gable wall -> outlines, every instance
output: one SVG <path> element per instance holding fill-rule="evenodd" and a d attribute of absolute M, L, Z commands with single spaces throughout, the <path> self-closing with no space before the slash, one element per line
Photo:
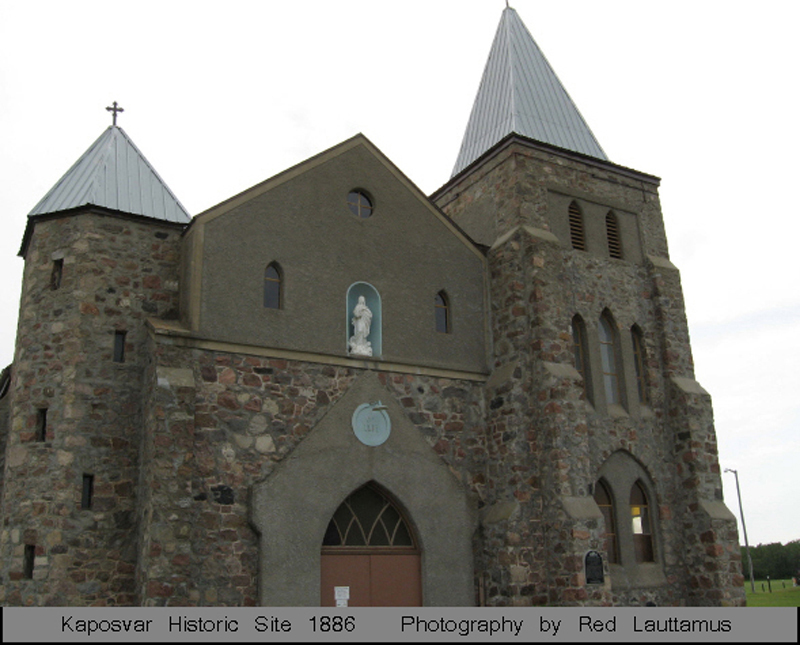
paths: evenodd
<path fill-rule="evenodd" d="M 199 318 L 189 320 L 197 334 L 207 338 L 254 345 L 347 356 L 348 323 L 353 313 L 346 310 L 347 288 L 356 281 L 368 282 L 379 292 L 382 304 L 383 360 L 475 371 L 486 370 L 484 264 L 476 250 L 444 223 L 425 202 L 363 146 L 357 146 L 205 221 L 200 215 L 185 242 L 197 245 L 192 261 L 202 264 L 192 275 L 202 282 L 191 286 Z M 263 307 L 263 281 L 265 266 L 276 260 L 284 271 L 284 304 L 280 311 Z M 347 193 L 357 187 L 368 192 L 376 206 L 373 217 L 358 220 L 346 206 Z M 442 288 L 449 294 L 452 316 L 452 334 L 435 331 L 434 297 Z"/>

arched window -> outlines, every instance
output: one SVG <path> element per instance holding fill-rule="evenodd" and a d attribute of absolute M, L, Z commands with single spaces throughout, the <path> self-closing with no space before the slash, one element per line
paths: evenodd
<path fill-rule="evenodd" d="M 620 565 L 630 573 L 634 572 L 639 565 L 651 565 L 659 561 L 658 518 L 655 514 L 656 484 L 648 475 L 644 465 L 625 450 L 617 450 L 601 466 L 596 476 L 594 499 L 606 522 L 605 531 L 613 533 L 616 552 L 610 547 L 612 538 L 607 538 L 609 561 Z"/>
<path fill-rule="evenodd" d="M 607 239 L 609 254 L 610 258 L 623 259 L 621 240 L 617 217 L 612 211 L 608 211 L 605 219 L 606 227 Z"/>
<path fill-rule="evenodd" d="M 435 323 L 437 332 L 446 333 L 450 333 L 451 328 L 449 300 L 444 290 L 436 294 L 434 303 L 435 311 Z"/>
<path fill-rule="evenodd" d="M 653 541 L 650 512 L 645 490 L 640 481 L 636 481 L 633 486 L 630 495 L 630 505 L 635 557 L 637 563 L 654 562 Z"/>
<path fill-rule="evenodd" d="M 607 313 L 604 313 L 600 319 L 599 331 L 601 363 L 606 400 L 608 404 L 616 404 L 620 403 L 620 399 L 619 376 L 617 371 L 616 350 L 616 335 L 614 329 L 614 324 Z"/>
<path fill-rule="evenodd" d="M 275 261 L 266 267 L 264 277 L 264 308 L 278 309 L 282 308 L 282 273 L 278 264 Z"/>
<path fill-rule="evenodd" d="M 606 552 L 610 563 L 619 563 L 618 547 L 614 516 L 614 510 L 612 498 L 606 484 L 600 479 L 595 486 L 594 499 L 603 515 L 605 526 Z"/>
<path fill-rule="evenodd" d="M 416 549 L 412 531 L 399 510 L 384 492 L 376 486 L 369 484 L 360 488 L 347 497 L 334 514 L 330 521 L 323 540 L 323 549 L 334 547 L 388 547 L 408 549 Z"/>
<path fill-rule="evenodd" d="M 572 247 L 577 250 L 586 251 L 585 237 L 582 213 L 577 203 L 574 201 L 570 203 L 568 210 L 569 220 L 570 236 Z"/>
<path fill-rule="evenodd" d="M 634 360 L 637 383 L 638 394 L 640 403 L 644 405 L 648 404 L 648 397 L 645 374 L 645 356 L 643 338 L 641 331 L 638 326 L 634 325 L 631 329 L 632 340 L 634 355 Z"/>
<path fill-rule="evenodd" d="M 333 606 L 336 601 L 336 586 L 350 586 L 349 606 L 422 606 L 422 582 L 421 555 L 418 541 L 415 537 L 413 527 L 389 493 L 373 481 L 350 494 L 335 511 L 329 522 L 322 541 L 320 564 L 320 598 L 322 606 Z"/>
<path fill-rule="evenodd" d="M 592 392 L 588 359 L 588 353 L 585 326 L 582 319 L 579 315 L 574 315 L 572 322 L 573 351 L 576 370 L 580 373 L 583 379 L 583 385 L 586 396 L 589 401 L 593 402 Z"/>

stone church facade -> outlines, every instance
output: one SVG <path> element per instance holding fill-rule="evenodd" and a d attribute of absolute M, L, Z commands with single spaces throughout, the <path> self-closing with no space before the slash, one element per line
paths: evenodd
<path fill-rule="evenodd" d="M 349 604 L 453 606 L 606 605 L 743 605 L 744 594 L 735 517 L 724 505 L 710 397 L 695 379 L 678 269 L 670 262 L 655 177 L 610 163 L 581 121 L 563 124 L 573 143 L 555 138 L 523 119 L 488 134 L 477 124 L 500 123 L 497 91 L 504 46 L 523 53 L 511 63 L 528 68 L 539 50 L 512 8 L 504 11 L 455 173 L 433 196 L 426 196 L 361 134 L 190 218 L 121 128 L 112 125 L 31 213 L 20 253 L 25 261 L 15 361 L 0 377 L 3 470 L 0 602 L 6 605 L 332 606 L 335 586 L 349 589 Z M 354 307 L 361 297 L 369 310 L 369 351 L 355 344 Z M 531 77 L 527 88 L 544 92 L 543 79 Z"/>

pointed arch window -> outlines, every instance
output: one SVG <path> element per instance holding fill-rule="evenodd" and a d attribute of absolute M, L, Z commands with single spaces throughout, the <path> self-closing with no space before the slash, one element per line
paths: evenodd
<path fill-rule="evenodd" d="M 266 267 L 264 277 L 264 287 L 263 300 L 265 308 L 278 309 L 282 309 L 282 296 L 283 276 L 280 267 L 276 262 L 272 262 Z"/>
<path fill-rule="evenodd" d="M 586 251 L 586 245 L 583 218 L 581 210 L 576 201 L 574 201 L 570 203 L 568 210 L 571 245 L 576 250 Z"/>
<path fill-rule="evenodd" d="M 606 540 L 609 561 L 620 565 L 632 573 L 640 565 L 650 566 L 659 562 L 660 554 L 658 535 L 658 518 L 654 513 L 657 508 L 655 483 L 648 475 L 643 465 L 625 450 L 617 450 L 601 465 L 595 480 L 594 498 L 605 521 L 606 533 L 613 530 L 616 553 L 610 546 L 610 540 Z"/>
<path fill-rule="evenodd" d="M 648 404 L 648 395 L 645 374 L 645 352 L 642 332 L 636 324 L 631 329 L 632 340 L 634 355 L 634 362 L 639 400 L 642 405 Z"/>
<path fill-rule="evenodd" d="M 606 216 L 605 220 L 606 226 L 607 239 L 609 254 L 611 258 L 619 259 L 623 258 L 621 238 L 617 218 L 613 211 L 609 211 Z"/>
<path fill-rule="evenodd" d="M 450 307 L 449 300 L 445 291 L 441 291 L 436 294 L 434 305 L 436 331 L 443 333 L 450 333 L 451 329 Z"/>
<path fill-rule="evenodd" d="M 415 550 L 416 546 L 412 530 L 399 510 L 387 494 L 375 485 L 369 484 L 360 488 L 347 497 L 334 514 L 328 525 L 323 541 L 323 549 L 330 548 L 350 547 L 354 548 L 383 547 Z"/>
<path fill-rule="evenodd" d="M 641 482 L 637 480 L 631 489 L 630 498 L 631 517 L 635 556 L 638 563 L 654 562 L 653 540 L 651 524 L 651 516 L 646 493 Z"/>
<path fill-rule="evenodd" d="M 614 507 L 612 498 L 609 490 L 606 484 L 600 479 L 595 486 L 594 498 L 603 516 L 605 525 L 605 547 L 609 563 L 619 563 L 618 546 L 614 516 Z"/>
<path fill-rule="evenodd" d="M 588 349 L 585 326 L 583 320 L 579 315 L 574 315 L 572 323 L 573 352 L 576 370 L 581 374 L 583 381 L 583 386 L 587 399 L 592 403 L 592 393 L 589 368 L 588 359 Z"/>
<path fill-rule="evenodd" d="M 614 329 L 614 324 L 609 315 L 606 313 L 600 317 L 599 334 L 600 343 L 601 363 L 606 400 L 607 404 L 618 404 L 621 402 L 620 398 L 619 375 L 617 369 L 617 357 L 616 336 Z"/>

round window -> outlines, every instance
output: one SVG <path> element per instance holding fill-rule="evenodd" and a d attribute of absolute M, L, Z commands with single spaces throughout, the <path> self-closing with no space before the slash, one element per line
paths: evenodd
<path fill-rule="evenodd" d="M 364 191 L 354 190 L 348 194 L 347 200 L 347 204 L 352 213 L 359 218 L 367 218 L 371 216 L 374 208 L 371 200 Z"/>

